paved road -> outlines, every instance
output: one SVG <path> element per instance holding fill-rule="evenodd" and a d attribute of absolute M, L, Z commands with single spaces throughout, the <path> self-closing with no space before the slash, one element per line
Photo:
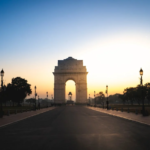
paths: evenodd
<path fill-rule="evenodd" d="M 85 107 L 77 106 L 69 106 L 63 107 L 63 106 L 44 113 L 24 120 L 4 127 L 0 127 L 0 149 L 3 150 L 61 150 L 59 149 L 68 150 L 150 150 L 150 126 L 148 126 L 109 115 L 89 109 Z"/>

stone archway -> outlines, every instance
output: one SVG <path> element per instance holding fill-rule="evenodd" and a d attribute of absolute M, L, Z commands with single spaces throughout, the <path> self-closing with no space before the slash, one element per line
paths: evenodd
<path fill-rule="evenodd" d="M 71 57 L 67 57 L 69 58 L 62 60 L 58 60 L 58 66 L 55 66 L 55 69 L 53 73 L 54 75 L 54 102 L 57 104 L 61 104 L 65 103 L 65 89 L 66 83 L 68 80 L 72 80 L 75 82 L 76 86 L 76 103 L 79 104 L 86 104 L 87 102 L 87 75 L 88 73 L 86 69 L 86 66 L 83 66 L 83 60 L 78 60 Z"/>

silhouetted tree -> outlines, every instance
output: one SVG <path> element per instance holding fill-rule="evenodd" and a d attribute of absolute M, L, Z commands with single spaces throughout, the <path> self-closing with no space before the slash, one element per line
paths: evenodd
<path fill-rule="evenodd" d="M 7 85 L 7 94 L 9 94 L 9 99 L 10 99 L 14 102 L 18 103 L 19 107 L 20 105 L 20 103 L 23 102 L 23 101 L 26 96 L 31 94 L 32 92 L 30 87 L 31 85 L 26 82 L 28 81 L 19 77 L 17 77 L 12 79 L 12 83 Z"/>
<path fill-rule="evenodd" d="M 122 102 L 120 97 L 118 96 L 121 95 L 117 93 L 113 95 L 109 95 L 108 99 L 109 103 L 121 103 Z M 106 97 L 106 99 L 107 99 L 107 98 Z"/>
<path fill-rule="evenodd" d="M 146 87 L 146 97 L 148 101 L 148 104 L 150 104 L 150 83 L 146 83 L 144 86 Z"/>
<path fill-rule="evenodd" d="M 127 92 L 128 98 L 131 104 L 133 105 L 134 100 L 135 102 L 136 92 L 136 88 L 132 87 L 131 87 L 127 89 Z"/>
<path fill-rule="evenodd" d="M 99 92 L 98 96 L 97 97 L 97 103 L 104 105 L 105 96 L 103 92 Z"/>
<path fill-rule="evenodd" d="M 35 98 L 30 98 L 25 100 L 27 101 L 25 102 L 30 103 L 35 103 L 36 99 L 35 101 Z"/>
<path fill-rule="evenodd" d="M 126 101 L 125 95 L 123 94 L 119 94 L 118 96 L 122 101 L 124 105 Z"/>
<path fill-rule="evenodd" d="M 0 89 L 0 100 L 3 104 L 4 102 L 6 106 L 6 102 L 9 100 L 8 95 L 6 90 L 6 86 L 4 84 L 3 88 Z"/>
<path fill-rule="evenodd" d="M 136 92 L 136 96 L 138 97 L 136 97 L 139 103 L 142 103 L 145 98 L 146 98 L 147 94 L 147 88 L 148 87 L 139 85 L 135 88 L 137 89 Z"/>
<path fill-rule="evenodd" d="M 140 105 L 146 97 L 150 102 L 150 83 L 146 83 L 148 84 L 143 85 L 145 86 L 137 85 L 137 87 L 132 87 L 124 89 L 124 90 L 123 94 L 124 93 L 122 97 L 125 97 L 123 98 L 127 101 L 130 101 L 133 106 L 133 102 L 136 101 L 138 101 L 136 102 Z"/>

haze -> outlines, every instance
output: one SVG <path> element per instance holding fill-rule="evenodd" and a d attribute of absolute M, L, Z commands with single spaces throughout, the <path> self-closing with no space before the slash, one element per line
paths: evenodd
<path fill-rule="evenodd" d="M 36 84 L 38 95 L 42 98 L 46 98 L 46 93 L 48 90 L 49 96 L 53 95 L 54 81 L 54 77 L 52 73 L 57 65 L 58 60 L 62 60 L 71 57 L 82 61 L 87 68 L 88 73 L 87 77 L 88 91 L 92 98 L 95 90 L 97 92 L 101 91 L 105 92 L 106 85 L 109 85 L 109 94 L 122 93 L 124 88 L 136 86 L 140 83 L 139 76 L 140 78 L 139 71 L 141 67 L 144 71 L 143 78 L 143 84 L 150 82 L 150 29 L 150 1 L 146 0 L 113 0 L 102 1 L 100 0 L 73 0 L 69 1 L 65 0 L 20 0 L 1 0 L 0 3 L 0 50 L 1 54 L 0 63 L 1 69 L 3 68 L 5 72 L 4 79 L 4 83 L 6 84 L 10 83 L 12 78 L 19 76 L 26 79 L 32 86 L 32 95 L 29 97 L 34 97 L 34 87 Z M 71 83 L 67 82 L 66 96 L 70 90 L 73 94 L 73 99 L 75 99 L 75 86 L 73 80 Z"/>

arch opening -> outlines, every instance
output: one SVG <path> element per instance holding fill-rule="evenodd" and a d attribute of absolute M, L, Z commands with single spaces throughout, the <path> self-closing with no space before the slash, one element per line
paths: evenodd
<path fill-rule="evenodd" d="M 75 102 L 76 102 L 76 85 L 74 80 L 70 79 L 66 81 L 65 90 L 65 102 L 68 102 L 66 101 L 71 99 L 70 98 L 68 95 L 70 91 L 72 93 L 71 100 Z"/>

